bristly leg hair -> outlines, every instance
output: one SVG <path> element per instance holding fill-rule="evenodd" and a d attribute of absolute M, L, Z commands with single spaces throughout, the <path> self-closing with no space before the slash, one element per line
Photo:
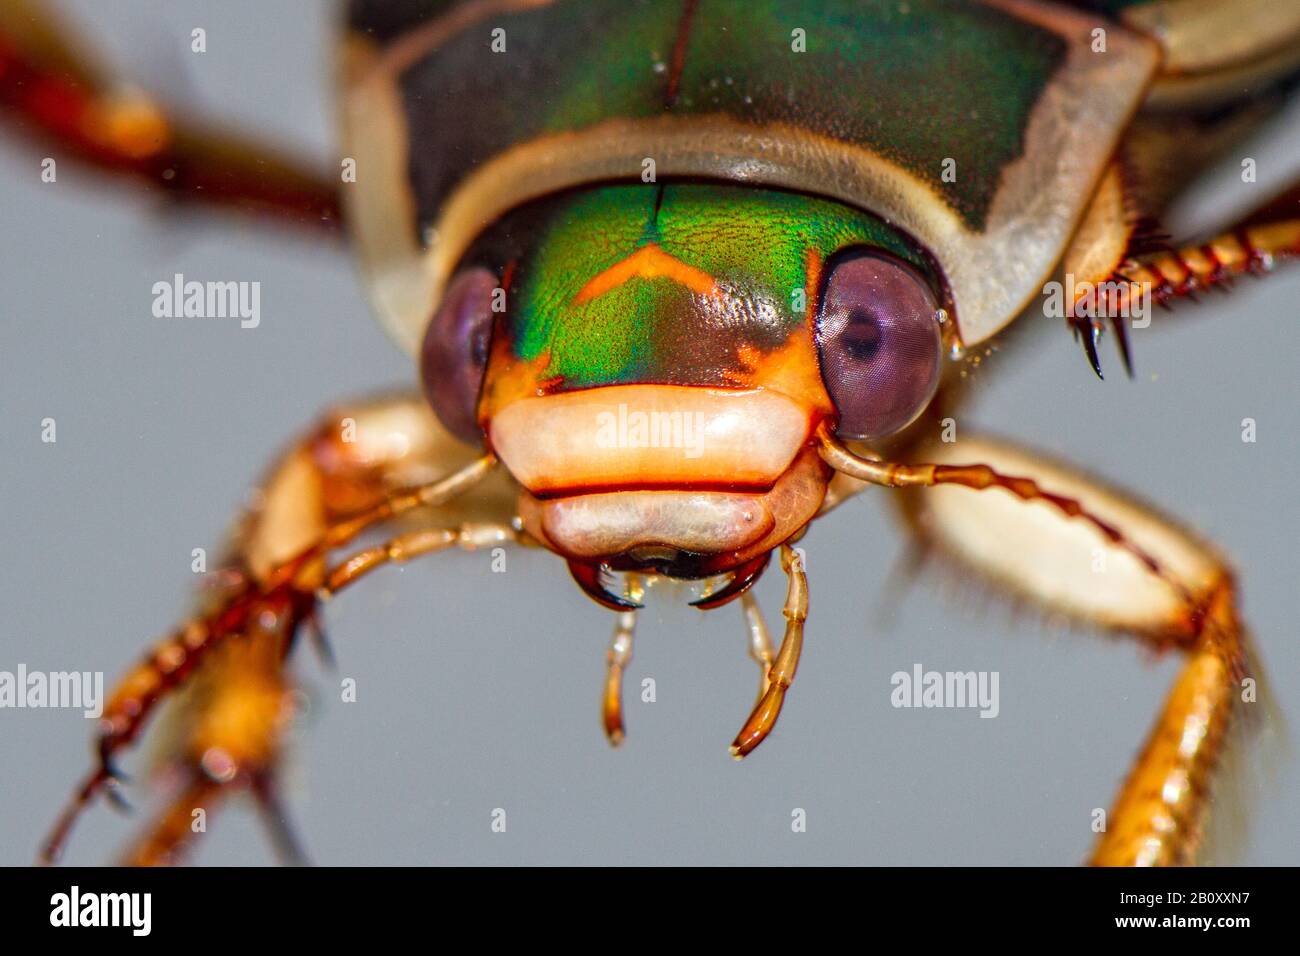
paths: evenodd
<path fill-rule="evenodd" d="M 1288 725 L 1249 634 L 1242 637 L 1244 648 L 1244 674 L 1254 678 L 1257 697 L 1254 703 L 1239 703 L 1229 725 L 1220 757 L 1220 768 L 1211 781 L 1209 820 L 1205 825 L 1197 861 L 1202 865 L 1235 865 L 1241 861 L 1249 843 L 1250 821 L 1261 798 L 1279 786 L 1279 772 L 1292 748 Z"/>
<path fill-rule="evenodd" d="M 1252 808 L 1267 788 L 1276 786 L 1281 754 L 1290 753 L 1288 727 L 1249 635 L 1244 633 L 1241 673 L 1254 679 L 1257 696 L 1255 703 L 1238 703 L 1228 727 L 1219 770 L 1212 778 L 1211 806 L 1196 860 L 1203 865 L 1229 865 L 1242 857 L 1246 847 Z M 1151 665 L 1178 646 L 1172 637 L 1162 641 L 1145 635 L 1139 643 L 1126 629 L 1109 627 L 1047 605 L 1014 588 L 1014 582 L 1005 581 L 961 559 L 933 540 L 908 508 L 901 519 L 923 557 L 909 568 L 912 584 L 925 582 L 965 621 L 987 621 L 996 615 L 995 624 L 1034 629 L 1054 643 L 1071 634 L 1085 634 L 1134 648 Z M 1141 740 L 1134 742 L 1134 755 L 1140 750 Z M 924 494 L 923 488 L 903 494 Z"/>

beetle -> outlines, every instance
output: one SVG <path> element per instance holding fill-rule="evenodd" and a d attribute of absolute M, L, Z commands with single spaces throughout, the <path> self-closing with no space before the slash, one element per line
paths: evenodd
<path fill-rule="evenodd" d="M 44 848 L 54 858 L 78 810 L 101 792 L 117 793 L 112 755 L 134 739 L 161 698 L 191 681 L 197 690 L 185 716 L 192 784 L 136 852 L 142 862 L 179 852 L 189 808 L 236 784 L 270 797 L 287 684 L 281 660 L 322 600 L 382 565 L 453 547 L 541 546 L 561 556 L 585 593 L 618 615 L 602 701 L 609 739 L 622 740 L 621 690 L 644 581 L 658 577 L 701 582 L 697 607 L 742 601 L 761 675 L 759 699 L 731 746 L 741 758 L 772 731 L 797 668 L 809 595 L 797 542 L 807 525 L 868 485 L 926 489 L 899 498 L 913 530 L 932 547 L 1053 610 L 1187 654 L 1187 663 L 1096 847 L 1096 863 L 1184 863 L 1195 852 L 1210 778 L 1251 662 L 1229 569 L 1208 544 L 1125 495 L 1000 440 L 934 441 L 935 426 L 959 401 L 972 350 L 1001 334 L 1057 273 L 1114 292 L 1102 305 L 1072 302 L 1065 319 L 1099 375 L 1098 335 L 1108 322 L 1130 364 L 1121 312 L 1219 285 L 1300 249 L 1292 192 L 1206 242 L 1154 249 L 1148 223 L 1178 184 L 1158 174 L 1177 155 L 1191 172 L 1282 96 L 1298 62 L 1294 5 L 1233 15 L 1231 51 L 1222 50 L 1223 12 L 1201 3 L 1102 4 L 1104 12 L 1040 3 L 755 4 L 639 4 L 617 17 L 608 3 L 352 3 L 343 53 L 345 152 L 363 172 L 340 195 L 259 152 L 211 154 L 203 137 L 84 74 L 23 4 L 3 21 L 4 105 L 84 159 L 152 181 L 182 199 L 195 195 L 317 222 L 348 221 L 383 325 L 418 360 L 425 396 L 352 406 L 330 416 L 270 471 L 260 503 L 241 523 L 228 569 L 200 612 L 125 679 L 106 710 L 98 763 Z M 776 650 L 748 590 L 776 552 L 788 580 L 785 636 Z M 374 528 L 395 528 L 393 539 L 336 560 L 335 553 Z M 1108 557 L 1104 587 L 1087 569 L 1098 548 Z M 1235 101 L 1243 85 L 1266 94 L 1244 112 Z"/>

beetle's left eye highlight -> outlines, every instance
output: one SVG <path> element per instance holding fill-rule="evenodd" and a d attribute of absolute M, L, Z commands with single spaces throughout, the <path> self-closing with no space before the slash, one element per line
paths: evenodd
<path fill-rule="evenodd" d="M 836 433 L 839 438 L 867 440 L 886 438 L 914 421 L 933 397 L 939 384 L 942 351 L 935 294 L 917 271 L 895 258 L 875 252 L 854 252 L 831 261 L 820 304 L 816 327 L 816 339 L 822 378 L 839 416 Z"/>
<path fill-rule="evenodd" d="M 490 345 L 494 314 L 492 310 L 493 295 L 499 283 L 496 275 L 487 269 L 476 267 L 461 272 L 450 284 L 436 313 L 427 328 L 422 346 L 420 369 L 424 394 L 442 424 L 457 437 L 476 445 L 482 441 L 482 430 L 477 422 L 476 412 Z"/>

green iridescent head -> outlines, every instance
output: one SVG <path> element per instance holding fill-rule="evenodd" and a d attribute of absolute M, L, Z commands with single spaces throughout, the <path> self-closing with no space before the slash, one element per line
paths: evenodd
<path fill-rule="evenodd" d="M 507 218 L 480 243 L 478 259 L 501 276 L 505 286 L 505 309 L 497 320 L 481 413 L 483 417 L 514 395 L 551 393 L 609 385 L 660 384 L 735 388 L 761 386 L 820 390 L 810 320 L 817 305 L 824 263 L 842 248 L 875 248 L 926 271 L 926 262 L 903 236 L 868 214 L 831 201 L 793 193 L 703 182 L 596 186 L 541 203 Z"/>

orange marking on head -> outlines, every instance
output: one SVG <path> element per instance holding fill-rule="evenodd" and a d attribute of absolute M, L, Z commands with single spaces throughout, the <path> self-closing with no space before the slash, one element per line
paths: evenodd
<path fill-rule="evenodd" d="M 809 247 L 805 253 L 806 267 L 805 298 L 806 304 L 806 316 L 816 316 L 818 310 L 822 261 L 820 254 L 815 248 Z"/>
<path fill-rule="evenodd" d="M 634 277 L 648 278 L 667 277 L 701 295 L 716 295 L 718 291 L 717 281 L 710 275 L 666 253 L 656 243 L 650 243 L 591 279 L 580 289 L 574 299 L 574 305 L 581 305 L 622 285 Z"/>
<path fill-rule="evenodd" d="M 518 259 L 513 259 L 505 265 L 502 273 L 500 288 L 509 293 L 514 276 L 518 263 Z"/>
<path fill-rule="evenodd" d="M 753 384 L 755 371 L 763 359 L 762 353 L 748 343 L 742 343 L 737 347 L 736 361 L 739 368 L 723 370 L 723 374 L 731 385 L 744 386 Z"/>

